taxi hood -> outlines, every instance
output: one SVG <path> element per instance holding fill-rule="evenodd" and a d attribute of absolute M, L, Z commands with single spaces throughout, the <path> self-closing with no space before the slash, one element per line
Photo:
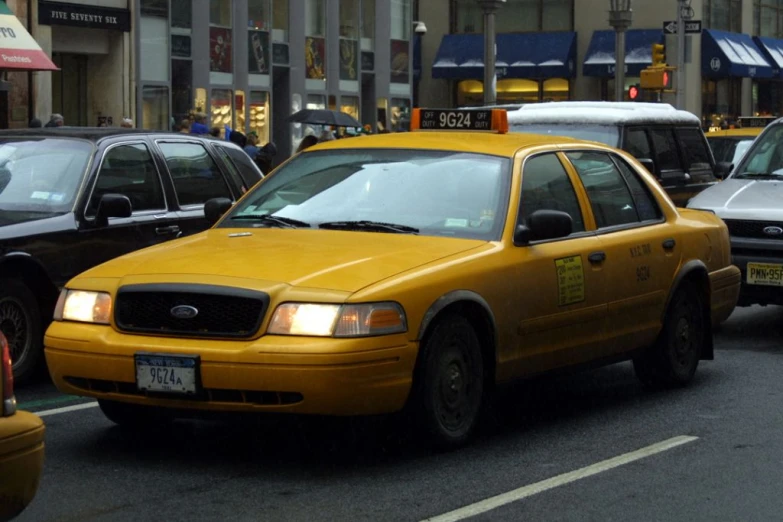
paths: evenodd
<path fill-rule="evenodd" d="M 287 284 L 293 286 L 334 290 L 352 293 L 372 284 L 403 272 L 446 257 L 487 245 L 487 241 L 398 234 L 343 231 L 269 228 L 247 229 L 220 228 L 132 253 L 99 266 L 83 274 L 84 277 L 141 279 L 148 274 L 158 280 L 170 276 L 193 278 L 193 282 L 200 282 L 210 276 L 230 277 Z"/>

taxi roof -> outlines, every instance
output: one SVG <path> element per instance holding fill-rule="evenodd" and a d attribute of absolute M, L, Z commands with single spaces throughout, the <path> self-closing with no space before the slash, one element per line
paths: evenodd
<path fill-rule="evenodd" d="M 765 129 L 760 127 L 761 128 L 750 128 L 730 129 L 710 132 L 705 135 L 708 139 L 712 138 L 741 137 L 756 137 Z"/>
<path fill-rule="evenodd" d="M 701 125 L 700 119 L 692 113 L 674 108 L 671 104 L 657 103 L 629 102 L 595 102 L 550 102 L 526 105 L 517 110 L 508 112 L 508 121 L 510 125 L 520 125 L 538 123 L 552 123 L 578 125 L 583 124 L 594 124 L 615 125 L 660 123 L 667 124 L 692 124 Z"/>
<path fill-rule="evenodd" d="M 521 133 L 500 134 L 495 132 L 433 131 L 414 131 L 353 137 L 320 143 L 306 150 L 329 150 L 355 148 L 385 148 L 439 150 L 474 153 L 511 157 L 522 148 L 544 145 L 583 143 L 583 141 L 559 136 L 549 136 Z"/>

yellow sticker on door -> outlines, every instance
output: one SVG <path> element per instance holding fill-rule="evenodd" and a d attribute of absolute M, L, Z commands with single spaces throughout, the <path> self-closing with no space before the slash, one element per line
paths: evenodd
<path fill-rule="evenodd" d="M 558 285 L 558 306 L 565 306 L 581 302 L 585 300 L 585 287 L 583 266 L 581 256 L 577 256 L 555 259 Z"/>

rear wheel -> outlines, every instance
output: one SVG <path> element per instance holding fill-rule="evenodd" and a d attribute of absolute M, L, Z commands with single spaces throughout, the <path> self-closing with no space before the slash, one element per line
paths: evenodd
<path fill-rule="evenodd" d="M 474 329 L 467 320 L 459 316 L 448 316 L 438 321 L 426 339 L 423 346 L 412 405 L 416 412 L 420 426 L 434 445 L 444 449 L 458 447 L 470 439 L 478 423 L 483 398 L 484 372 L 479 340 Z"/>
<path fill-rule="evenodd" d="M 102 413 L 111 421 L 120 426 L 137 430 L 153 429 L 169 423 L 174 419 L 157 407 L 144 406 L 101 399 L 98 402 Z"/>
<path fill-rule="evenodd" d="M 644 354 L 634 360 L 635 375 L 646 385 L 656 387 L 685 386 L 692 380 L 698 366 L 704 347 L 707 334 L 703 310 L 703 297 L 694 284 L 687 282 L 678 288 L 669 305 L 662 330 L 654 346 Z"/>
<path fill-rule="evenodd" d="M 39 305 L 35 297 L 28 287 L 17 280 L 6 278 L 0 278 L 0 329 L 8 339 L 14 377 L 18 383 L 22 383 L 31 377 L 35 372 L 41 359 L 43 351 L 43 327 Z"/>

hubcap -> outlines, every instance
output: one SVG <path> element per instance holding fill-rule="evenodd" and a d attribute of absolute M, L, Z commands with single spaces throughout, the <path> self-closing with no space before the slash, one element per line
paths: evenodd
<path fill-rule="evenodd" d="M 471 414 L 471 395 L 473 391 L 469 378 L 466 361 L 463 354 L 455 350 L 447 353 L 443 360 L 437 389 L 436 406 L 438 417 L 443 427 L 451 431 L 462 430 L 466 422 L 470 422 Z"/>
<path fill-rule="evenodd" d="M 690 322 L 687 317 L 681 317 L 677 323 L 675 330 L 675 355 L 678 362 L 682 365 L 688 364 L 691 353 L 691 327 Z"/>
<path fill-rule="evenodd" d="M 18 367 L 26 356 L 29 342 L 28 327 L 29 323 L 27 315 L 21 303 L 12 298 L 6 298 L 0 301 L 0 329 L 4 334 L 8 342 L 10 353 L 13 363 L 13 367 Z"/>

